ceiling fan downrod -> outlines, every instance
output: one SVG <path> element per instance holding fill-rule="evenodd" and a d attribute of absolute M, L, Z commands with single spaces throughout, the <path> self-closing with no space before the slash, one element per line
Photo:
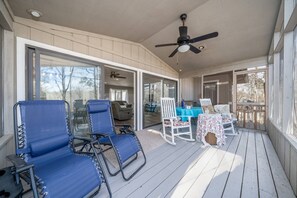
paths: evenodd
<path fill-rule="evenodd" d="M 184 13 L 180 15 L 180 19 L 182 20 L 183 26 L 185 26 L 185 21 L 187 18 L 187 14 Z"/>

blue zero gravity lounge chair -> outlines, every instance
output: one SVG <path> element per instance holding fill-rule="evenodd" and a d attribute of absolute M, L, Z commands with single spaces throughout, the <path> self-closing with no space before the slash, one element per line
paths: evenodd
<path fill-rule="evenodd" d="M 116 134 L 115 129 L 114 122 L 111 110 L 111 104 L 109 100 L 89 100 L 87 103 L 87 109 L 89 117 L 91 135 L 97 139 L 99 143 L 99 149 L 102 150 L 101 145 L 108 145 L 112 147 L 115 153 L 119 166 L 119 170 L 112 173 L 103 153 L 103 158 L 106 165 L 108 171 L 110 175 L 114 176 L 121 172 L 123 177 L 126 181 L 130 179 L 144 166 L 146 162 L 146 158 L 140 143 L 137 137 L 133 131 L 128 129 L 127 125 L 119 131 L 123 132 L 120 134 Z M 126 176 L 123 169 L 126 167 L 132 162 L 137 159 L 139 151 L 143 153 L 143 163 L 134 171 L 128 176 Z"/>
<path fill-rule="evenodd" d="M 37 100 L 33 101 L 22 101 L 17 103 L 14 107 L 14 118 L 16 141 L 16 153 L 20 158 L 12 162 L 15 166 L 22 157 L 25 164 L 30 164 L 34 165 L 36 184 L 39 189 L 39 193 L 45 197 L 77 197 L 92 196 L 98 193 L 102 183 L 105 183 L 109 194 L 111 198 L 110 188 L 105 178 L 104 172 L 102 171 L 97 153 L 75 153 L 72 144 L 73 139 L 69 129 L 68 119 L 69 115 L 69 104 L 64 101 L 56 100 Z M 80 138 L 78 139 L 87 141 L 87 139 Z M 92 143 L 89 144 L 94 148 Z"/>

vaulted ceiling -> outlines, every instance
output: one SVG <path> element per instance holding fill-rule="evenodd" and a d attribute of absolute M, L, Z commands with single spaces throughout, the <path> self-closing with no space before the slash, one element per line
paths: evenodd
<path fill-rule="evenodd" d="M 182 72 L 191 71 L 206 67 L 220 65 L 242 60 L 264 56 L 268 54 L 269 49 L 280 4 L 280 0 L 170 0 L 129 0 L 121 1 L 99 0 L 49 0 L 7 0 L 15 16 L 27 18 L 31 18 L 26 9 L 37 9 L 43 13 L 40 21 L 110 36 L 137 42 L 142 44 L 175 69 L 177 70 L 182 69 Z M 174 43 L 179 35 L 178 28 L 182 23 L 178 17 L 183 13 L 187 13 L 188 17 L 186 21 L 188 28 L 188 33 L 191 38 L 216 31 L 220 34 L 218 37 L 193 44 L 197 47 L 203 45 L 205 48 L 200 54 L 195 54 L 189 51 L 184 53 L 178 53 L 172 58 L 168 57 L 176 47 L 174 46 L 158 48 L 153 47 L 157 44 L 168 43 Z"/>

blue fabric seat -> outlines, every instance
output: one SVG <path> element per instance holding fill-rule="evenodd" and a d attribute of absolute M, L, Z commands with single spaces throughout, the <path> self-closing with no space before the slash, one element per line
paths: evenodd
<path fill-rule="evenodd" d="M 91 132 L 92 136 L 97 138 L 99 145 L 110 145 L 113 149 L 116 155 L 119 166 L 119 170 L 112 173 L 105 159 L 104 152 L 103 154 L 103 158 L 107 168 L 108 172 L 113 176 L 121 172 L 124 179 L 127 180 L 131 179 L 146 163 L 146 159 L 141 145 L 137 137 L 133 131 L 129 131 L 128 133 L 121 134 L 117 134 L 115 130 L 114 122 L 111 109 L 111 102 L 108 100 L 89 100 L 87 103 L 87 109 L 89 117 L 90 127 Z M 137 159 L 139 151 L 143 153 L 143 163 L 133 172 L 128 176 L 125 174 L 123 169 L 127 166 L 132 162 Z"/>
<path fill-rule="evenodd" d="M 111 197 L 110 189 L 104 174 L 101 169 L 98 156 L 93 153 L 75 153 L 71 143 L 73 139 L 69 129 L 67 108 L 69 111 L 69 105 L 65 101 L 55 100 L 37 100 L 33 101 L 22 101 L 17 103 L 14 107 L 15 131 L 17 140 L 16 145 L 16 153 L 21 156 L 28 163 L 34 165 L 34 170 L 37 180 L 37 184 L 41 195 L 47 197 L 83 197 L 89 194 L 95 190 L 98 192 L 102 183 L 106 183 L 106 186 Z M 20 113 L 20 124 L 17 118 L 18 106 Z"/>

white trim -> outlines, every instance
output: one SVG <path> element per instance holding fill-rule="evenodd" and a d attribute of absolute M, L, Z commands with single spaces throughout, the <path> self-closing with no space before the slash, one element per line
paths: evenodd
<path fill-rule="evenodd" d="M 238 75 L 245 74 L 254 73 L 263 72 L 267 72 L 267 68 L 269 67 L 264 68 L 266 69 L 257 69 L 253 70 L 239 71 L 238 72 L 234 71 L 235 74 Z"/>
<path fill-rule="evenodd" d="M 237 84 L 236 79 L 237 79 L 235 71 L 233 69 L 233 73 L 232 75 L 233 79 L 232 90 L 232 112 L 234 113 L 238 113 L 236 112 L 237 96 L 237 92 L 236 94 L 237 90 Z"/>
<path fill-rule="evenodd" d="M 142 90 L 143 84 L 143 77 L 142 79 L 143 73 L 141 71 L 137 71 L 137 92 L 138 94 L 136 98 L 138 98 L 137 103 L 137 118 L 138 116 L 137 123 L 137 128 L 140 130 L 144 129 L 143 128 L 143 104 L 143 88 Z"/>
<path fill-rule="evenodd" d="M 248 68 L 257 67 L 261 65 L 267 65 L 267 56 L 263 56 L 261 57 L 248 59 L 240 61 L 229 63 L 226 64 L 213 66 L 200 68 L 199 70 L 191 71 L 182 73 L 180 76 L 181 78 L 188 77 L 186 78 L 193 77 L 199 77 L 203 75 L 205 76 L 210 75 L 227 72 L 229 72 L 233 70 L 245 69 Z"/>
<path fill-rule="evenodd" d="M 201 80 L 201 98 L 204 98 L 204 92 L 203 94 L 204 90 L 203 92 L 203 86 L 204 82 L 203 84 L 204 80 L 204 75 L 202 75 Z"/>

